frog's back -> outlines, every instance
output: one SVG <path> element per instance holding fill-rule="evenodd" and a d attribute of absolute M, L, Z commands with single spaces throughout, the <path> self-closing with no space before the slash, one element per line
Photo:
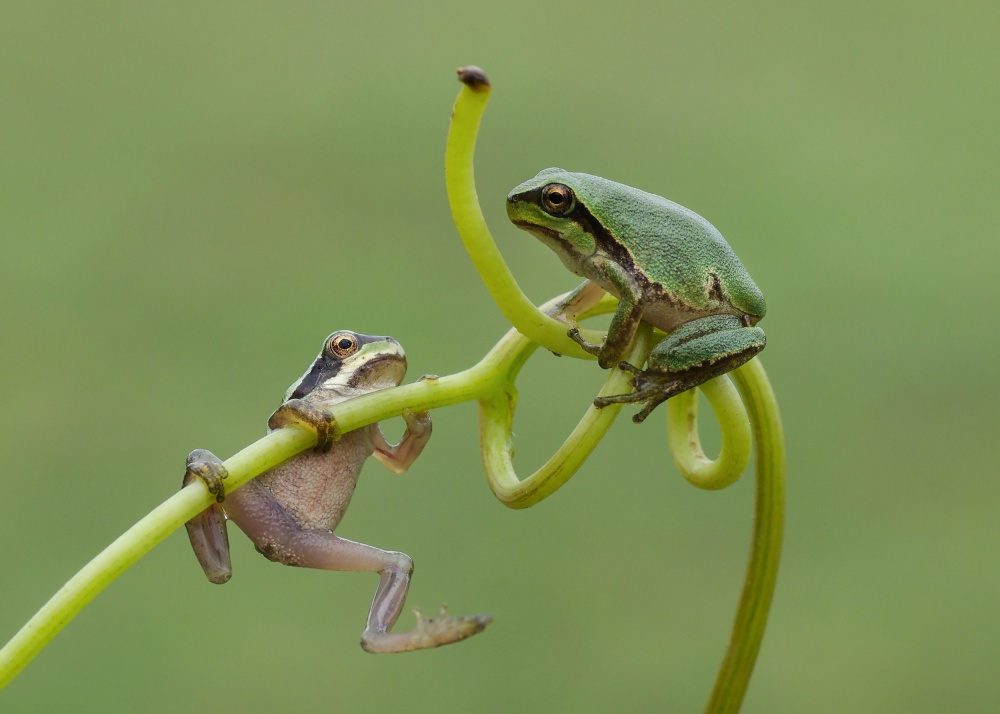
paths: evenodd
<path fill-rule="evenodd" d="M 564 180 L 593 215 L 598 225 L 615 226 L 617 241 L 608 236 L 605 241 L 612 256 L 623 246 L 643 274 L 663 287 L 669 293 L 663 297 L 665 302 L 677 301 L 694 312 L 719 313 L 722 306 L 722 312 L 743 313 L 759 318 L 765 314 L 765 303 L 761 292 L 721 233 L 708 221 L 693 211 L 662 197 L 595 176 L 566 172 Z"/>

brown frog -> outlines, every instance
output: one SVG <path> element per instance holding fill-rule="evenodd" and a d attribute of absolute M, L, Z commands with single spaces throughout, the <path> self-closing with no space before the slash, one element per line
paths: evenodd
<path fill-rule="evenodd" d="M 332 416 L 326 407 L 351 398 L 400 384 L 407 368 L 403 348 L 394 339 L 338 330 L 326 339 L 322 351 L 304 375 L 286 391 L 285 400 L 268 421 L 270 431 L 295 423 L 317 432 L 317 448 L 293 457 L 224 497 L 222 481 L 227 475 L 223 462 L 207 450 L 195 450 L 188 456 L 184 484 L 202 478 L 219 501 L 186 524 L 193 549 L 211 583 L 227 583 L 232 573 L 225 520 L 233 520 L 267 559 L 289 565 L 340 571 L 372 571 L 381 575 L 360 644 L 366 651 L 376 653 L 404 652 L 456 642 L 482 631 L 493 618 L 483 615 L 448 617 L 443 607 L 436 617 L 426 618 L 417 609 L 417 626 L 408 632 L 389 633 L 403 608 L 414 563 L 405 553 L 384 550 L 342 538 L 332 533 L 345 513 L 364 462 L 372 454 L 391 471 L 402 474 L 419 455 L 432 434 L 428 412 L 403 413 L 407 428 L 399 444 L 389 445 L 377 423 L 347 433 L 334 441 L 331 432 Z"/>

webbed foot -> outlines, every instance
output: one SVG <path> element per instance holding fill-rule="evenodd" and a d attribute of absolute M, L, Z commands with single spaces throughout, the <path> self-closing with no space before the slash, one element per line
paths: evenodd
<path fill-rule="evenodd" d="M 631 383 L 635 391 L 629 394 L 614 395 L 595 398 L 594 405 L 599 408 L 614 404 L 644 403 L 643 408 L 631 418 L 635 424 L 641 423 L 661 404 L 672 397 L 728 372 L 742 364 L 754 355 L 743 355 L 713 364 L 703 365 L 681 373 L 660 371 L 652 369 L 641 370 L 625 362 L 620 363 L 619 368 L 634 375 Z"/>
<path fill-rule="evenodd" d="M 419 608 L 412 609 L 418 622 L 413 630 L 403 633 L 365 632 L 361 641 L 362 648 L 371 653 L 397 653 L 432 648 L 460 641 L 484 630 L 492 621 L 492 615 L 448 616 L 446 608 L 443 604 L 437 616 L 427 618 Z"/>
<path fill-rule="evenodd" d="M 655 408 L 669 398 L 737 368 L 751 359 L 764 348 L 766 341 L 763 331 L 756 327 L 748 327 L 736 317 L 729 315 L 717 315 L 694 320 L 681 326 L 657 345 L 650 354 L 644 370 L 625 362 L 618 363 L 620 369 L 633 375 L 631 383 L 635 391 L 629 394 L 598 397 L 593 403 L 599 408 L 614 404 L 643 402 L 645 406 L 632 418 L 635 423 L 643 422 Z"/>
<path fill-rule="evenodd" d="M 637 377 L 641 377 L 644 375 L 645 371 L 627 362 L 623 361 L 618 364 L 618 369 L 624 372 L 629 373 Z"/>

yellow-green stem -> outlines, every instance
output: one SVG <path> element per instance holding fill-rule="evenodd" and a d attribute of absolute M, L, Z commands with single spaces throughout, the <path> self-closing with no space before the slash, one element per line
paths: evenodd
<path fill-rule="evenodd" d="M 105 549 L 64 585 L 21 629 L 0 651 L 0 689 L 10 682 L 73 617 L 103 589 L 170 533 L 214 502 L 204 483 L 199 479 L 168 499 Z M 330 408 L 335 418 L 337 435 L 399 415 L 405 409 L 416 411 L 427 410 L 472 400 L 487 400 L 505 392 L 530 352 L 523 354 L 524 337 L 511 330 L 477 365 L 460 373 L 380 391 L 343 402 Z M 293 425 L 270 433 L 224 462 L 229 474 L 225 482 L 227 493 L 294 455 L 314 445 L 315 434 Z M 609 302 L 594 308 L 591 313 L 609 310 Z M 549 302 L 553 305 L 564 296 Z"/>
<path fill-rule="evenodd" d="M 499 251 L 482 214 L 475 187 L 473 160 L 476 140 L 481 119 L 490 95 L 491 87 L 485 75 L 477 67 L 467 67 L 458 71 L 463 86 L 454 106 L 447 143 L 445 161 L 446 189 L 455 224 L 475 267 L 491 295 L 505 316 L 516 329 L 535 342 L 556 353 L 584 359 L 595 359 L 568 337 L 566 325 L 545 314 L 531 303 L 521 290 Z M 587 330 L 582 333 L 585 339 L 599 344 L 603 338 L 603 333 Z"/>
<path fill-rule="evenodd" d="M 598 409 L 591 404 L 582 418 L 570 435 L 544 465 L 524 480 L 519 480 L 514 470 L 512 460 L 513 445 L 512 426 L 516 396 L 512 377 L 509 388 L 480 401 L 480 419 L 481 441 L 484 469 L 490 488 L 500 501 L 511 508 L 522 509 L 534 505 L 553 493 L 566 483 L 593 451 L 620 412 L 622 404 L 613 405 Z M 651 327 L 643 324 L 630 351 L 625 360 L 636 365 L 644 362 L 651 347 Z M 603 396 L 631 392 L 630 375 L 615 368 L 610 373 L 598 395 Z M 532 350 L 537 346 L 521 337 Z"/>
<path fill-rule="evenodd" d="M 739 711 L 754 667 L 766 626 L 775 587 L 782 545 L 785 505 L 786 458 L 783 431 L 775 396 L 759 359 L 754 359 L 731 373 L 748 409 L 756 452 L 756 474 L 754 520 L 749 562 L 729 644 L 706 710 L 706 714 L 734 714 Z"/>
<path fill-rule="evenodd" d="M 727 487 L 737 480 L 745 470 L 751 454 L 751 428 L 745 407 L 730 378 L 725 374 L 700 386 L 677 395 L 667 401 L 667 438 L 676 467 L 689 482 L 702 489 L 717 490 Z M 722 439 L 720 454 L 714 461 L 706 458 L 701 448 L 697 424 L 697 396 L 699 389 L 705 394 L 719 423 Z"/>
<path fill-rule="evenodd" d="M 618 413 L 619 407 L 590 408 L 564 445 L 539 471 L 521 482 L 514 474 L 510 458 L 516 375 L 539 343 L 553 351 L 578 357 L 590 357 L 566 336 L 566 325 L 535 308 L 520 291 L 485 226 L 475 193 L 472 160 L 476 134 L 489 91 L 484 74 L 466 70 L 449 137 L 447 163 L 449 196 L 457 226 L 481 276 L 501 308 L 520 333 L 510 331 L 477 365 L 463 372 L 366 395 L 332 407 L 339 434 L 401 414 L 404 409 L 425 410 L 476 399 L 481 403 L 484 464 L 491 487 L 502 502 L 518 509 L 537 503 L 565 483 L 596 445 Z M 776 579 L 784 515 L 785 464 L 784 443 L 776 402 L 762 366 L 756 358 L 732 374 L 746 407 L 757 453 L 754 533 L 745 582 L 730 642 L 706 712 L 711 714 L 732 713 L 740 708 L 761 642 Z M 0 651 L 0 688 L 6 685 L 99 591 L 170 533 L 214 501 L 204 484 L 198 481 L 179 492 L 130 529 L 74 576 Z M 702 385 L 722 428 L 723 449 L 715 463 L 704 457 L 698 440 L 694 391 L 669 401 L 668 439 L 678 467 L 690 482 L 703 488 L 723 488 L 738 477 L 748 460 L 747 414 L 727 377 Z M 274 431 L 227 460 L 227 493 L 311 445 L 315 436 L 295 426 Z M 632 364 L 642 364 L 650 347 L 650 329 L 645 325 L 627 357 Z M 627 376 L 613 369 L 600 394 L 627 392 Z M 596 314 L 613 309 L 613 300 L 606 299 L 587 314 Z M 587 330 L 586 340 L 599 343 L 604 334 Z"/>
<path fill-rule="evenodd" d="M 174 495 L 133 526 L 104 550 L 67 582 L 21 629 L 0 651 L 0 689 L 9 683 L 66 624 L 105 587 L 173 531 L 215 500 L 202 481 L 197 481 Z M 311 445 L 316 437 L 296 427 L 274 432 L 246 448 L 225 463 L 231 474 L 226 484 L 229 491 Z"/>

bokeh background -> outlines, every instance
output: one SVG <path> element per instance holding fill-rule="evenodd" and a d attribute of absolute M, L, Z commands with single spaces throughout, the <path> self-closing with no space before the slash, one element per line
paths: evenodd
<path fill-rule="evenodd" d="M 443 147 L 460 64 L 480 64 L 495 83 L 476 158 L 479 192 L 501 248 L 526 292 L 539 302 L 576 284 L 552 254 L 506 222 L 502 201 L 510 188 L 547 165 L 595 173 L 667 196 L 705 215 L 726 235 L 768 298 L 766 365 L 781 402 L 789 446 L 789 506 L 785 555 L 770 624 L 745 712 L 982 712 L 997 706 L 1000 656 L 997 324 L 1000 5 L 878 1 L 805 4 L 792 2 L 456 3 L 3 3 L 0 7 L 0 549 L 0 639 L 6 640 L 78 567 L 178 487 L 187 451 L 200 446 L 227 457 L 262 434 L 266 418 L 333 329 L 395 335 L 410 355 L 410 376 L 452 373 L 475 363 L 508 328 L 473 271 L 451 222 L 443 186 Z M 543 711 L 696 711 L 703 707 L 725 645 L 748 551 L 752 478 L 720 493 L 699 492 L 677 476 L 665 447 L 662 411 L 639 427 L 622 418 L 573 482 L 534 510 L 511 513 L 492 498 L 480 471 L 475 407 L 468 404 L 437 411 L 435 437 L 409 474 L 397 477 L 370 463 L 339 535 L 411 554 L 417 565 L 409 604 L 496 616 L 487 633 L 453 647 L 401 656 L 367 656 L 357 644 L 377 577 L 286 569 L 265 560 L 234 530 L 234 579 L 224 587 L 208 585 L 180 531 L 103 592 L 0 696 L 3 711 Z M 528 474 L 562 441 L 604 378 L 595 365 L 538 354 L 520 380 L 517 465 Z"/>

